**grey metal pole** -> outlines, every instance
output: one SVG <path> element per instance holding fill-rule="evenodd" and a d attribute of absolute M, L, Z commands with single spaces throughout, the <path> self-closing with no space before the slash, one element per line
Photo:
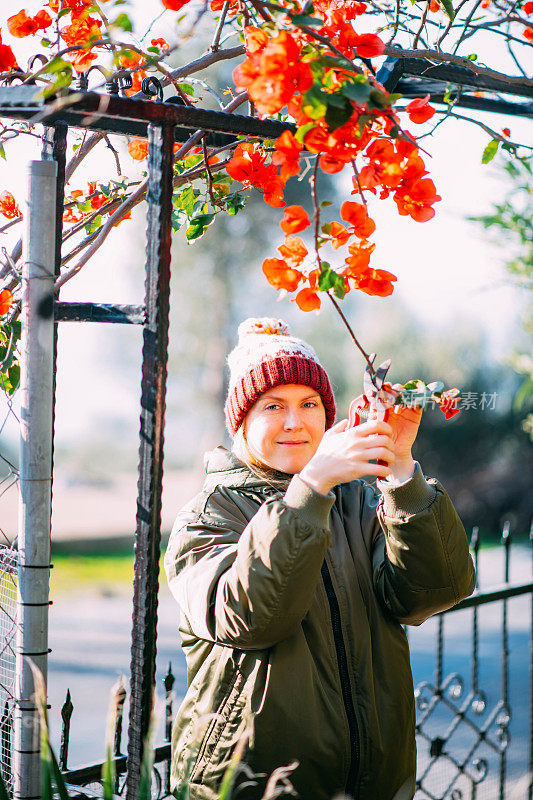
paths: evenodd
<path fill-rule="evenodd" d="M 14 777 L 14 797 L 18 800 L 30 800 L 40 797 L 40 730 L 34 695 L 34 684 L 28 657 L 41 669 L 46 686 L 47 671 L 50 550 L 50 528 L 52 440 L 53 344 L 53 294 L 55 261 L 56 193 L 57 162 L 52 161 L 31 161 L 28 166 L 24 213 L 25 228 L 24 239 L 21 364 L 20 481 L 19 532 L 18 536 L 19 566 L 17 608 L 16 683 Z"/>

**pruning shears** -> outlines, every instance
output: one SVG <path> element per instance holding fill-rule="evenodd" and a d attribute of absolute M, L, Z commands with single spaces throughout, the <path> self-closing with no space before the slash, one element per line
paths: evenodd
<path fill-rule="evenodd" d="M 383 421 L 387 418 L 390 405 L 390 394 L 383 387 L 386 375 L 391 365 L 391 360 L 387 358 L 376 370 L 372 376 L 369 365 L 366 366 L 363 379 L 364 396 L 368 402 L 370 407 L 370 413 L 375 412 L 371 415 L 379 421 Z"/>
<path fill-rule="evenodd" d="M 384 387 L 386 375 L 391 365 L 391 360 L 387 359 L 372 373 L 370 365 L 366 366 L 363 378 L 364 393 L 352 401 L 349 408 L 348 421 L 348 427 L 357 426 L 360 421 L 360 417 L 382 421 L 387 421 L 390 407 L 394 404 L 395 396 Z M 375 358 L 375 353 L 370 356 L 372 366 Z M 384 461 L 378 460 L 379 464 L 387 466 Z"/>

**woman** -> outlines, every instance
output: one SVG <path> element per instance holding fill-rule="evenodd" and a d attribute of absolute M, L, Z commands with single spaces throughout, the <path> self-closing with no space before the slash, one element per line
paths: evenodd
<path fill-rule="evenodd" d="M 289 778 L 301 800 L 326 800 L 344 794 L 357 800 L 407 800 L 414 796 L 416 764 L 413 689 L 407 641 L 401 624 L 416 624 L 469 596 L 475 584 L 464 528 L 439 482 L 425 479 L 411 453 L 422 411 L 398 407 L 388 423 L 375 421 L 348 428 L 346 419 L 335 424 L 335 402 L 328 377 L 309 344 L 291 336 L 281 320 L 249 319 L 239 327 L 239 343 L 228 358 L 231 373 L 226 408 L 227 425 L 234 441 L 232 453 L 221 447 L 206 456 L 206 481 L 202 492 L 178 514 L 165 559 L 169 585 L 181 609 L 180 635 L 187 659 L 189 688 L 174 725 L 172 771 L 175 790 L 189 781 L 192 800 L 216 800 L 228 760 L 238 746 L 243 763 L 234 788 L 236 798 L 263 798 L 267 778 L 278 768 L 293 765 Z M 376 475 L 378 491 L 360 478 Z"/>

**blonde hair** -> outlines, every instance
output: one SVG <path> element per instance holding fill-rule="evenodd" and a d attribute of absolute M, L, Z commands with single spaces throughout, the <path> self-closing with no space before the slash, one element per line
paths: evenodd
<path fill-rule="evenodd" d="M 232 451 L 241 461 L 245 463 L 253 474 L 273 487 L 277 489 L 285 489 L 288 481 L 287 477 L 282 477 L 283 473 L 264 463 L 253 453 L 246 438 L 245 425 L 246 420 L 245 418 L 237 430 L 233 438 Z"/>

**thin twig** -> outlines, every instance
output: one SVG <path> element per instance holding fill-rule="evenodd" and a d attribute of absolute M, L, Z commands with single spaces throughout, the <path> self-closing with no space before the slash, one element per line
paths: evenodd
<path fill-rule="evenodd" d="M 218 51 L 219 47 L 222 30 L 225 23 L 225 21 L 230 4 L 229 0 L 226 0 L 223 6 L 212 43 L 210 48 L 212 52 Z"/>
<path fill-rule="evenodd" d="M 117 174 L 120 177 L 122 174 L 118 151 L 114 147 L 111 142 L 108 135 L 105 135 L 104 138 L 107 144 L 108 149 L 110 149 L 115 159 Z"/>
<path fill-rule="evenodd" d="M 431 2 L 431 0 L 426 0 L 426 1 L 419 28 L 418 29 L 413 40 L 412 49 L 417 49 L 418 43 L 423 30 L 425 25 L 427 16 Z"/>
<path fill-rule="evenodd" d="M 321 273 L 321 265 L 319 247 L 319 236 L 320 214 L 317 195 L 317 180 L 319 161 L 320 160 L 316 159 L 312 175 L 309 180 L 311 188 L 314 207 L 314 240 L 315 256 L 318 272 Z"/>
<path fill-rule="evenodd" d="M 358 188 L 363 203 L 367 208 L 367 201 L 360 183 L 360 178 L 355 159 L 352 159 L 351 162 Z"/>
<path fill-rule="evenodd" d="M 359 342 L 356 337 L 347 319 L 333 295 L 328 291 L 327 294 L 345 325 L 353 341 L 365 359 L 370 371 L 372 377 L 375 373 L 375 371 L 369 356 Z"/>

